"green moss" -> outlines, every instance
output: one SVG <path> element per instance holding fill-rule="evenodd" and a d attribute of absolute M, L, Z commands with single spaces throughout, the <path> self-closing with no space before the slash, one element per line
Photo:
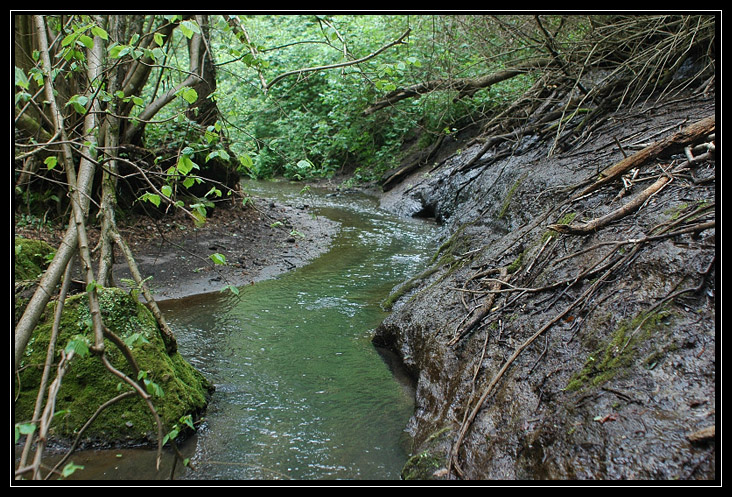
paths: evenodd
<path fill-rule="evenodd" d="M 33 240 L 19 237 L 15 237 L 14 242 L 14 277 L 15 281 L 21 281 L 32 280 L 38 278 L 46 268 L 50 260 L 55 253 L 55 249 L 45 242 L 40 240 Z"/>
<path fill-rule="evenodd" d="M 400 285 L 392 292 L 389 295 L 381 304 L 382 308 L 387 311 L 391 310 L 393 306 L 397 301 L 422 283 L 422 281 L 438 271 L 441 265 L 434 265 L 421 273 L 413 277 L 404 283 Z"/>
<path fill-rule="evenodd" d="M 130 340 L 141 337 L 133 342 L 131 350 L 140 369 L 147 372 L 147 377 L 162 389 L 163 395 L 153 397 L 153 404 L 162 421 L 166 431 L 185 414 L 198 415 L 206 405 L 211 386 L 180 354 L 168 355 L 154 318 L 148 309 L 125 292 L 118 289 L 103 289 L 99 294 L 103 321 L 108 328 L 123 340 Z M 71 439 L 100 405 L 130 388 L 105 368 L 97 356 L 83 357 L 75 356 L 63 381 L 56 404 L 57 415 L 52 425 L 50 436 L 63 442 Z M 137 395 L 116 403 L 103 411 L 85 433 L 84 440 L 108 444 L 153 441 L 157 435 L 157 427 L 147 405 Z M 19 376 L 15 417 L 15 422 L 30 421 L 41 375 L 52 324 L 54 304 L 49 304 L 44 318 L 37 327 L 24 355 Z M 81 335 L 93 343 L 87 294 L 69 297 L 64 305 L 55 360 L 59 360 L 61 352 L 72 338 Z M 134 373 L 120 351 L 110 342 L 105 340 L 106 354 L 113 366 L 130 376 Z"/>
<path fill-rule="evenodd" d="M 433 475 L 443 464 L 443 459 L 427 451 L 424 451 L 409 458 L 402 469 L 401 476 L 402 480 L 425 480 L 434 479 Z"/>
<path fill-rule="evenodd" d="M 401 476 L 402 480 L 432 480 L 436 479 L 435 472 L 445 466 L 445 457 L 436 450 L 437 445 L 445 442 L 448 438 L 452 430 L 450 427 L 445 427 L 429 436 L 425 442 L 427 449 L 410 457 L 402 469 Z"/>
<path fill-rule="evenodd" d="M 525 254 L 528 250 L 528 249 L 520 253 L 518 256 L 506 269 L 509 274 L 511 274 L 517 271 L 521 266 L 522 265 Z"/>
<path fill-rule="evenodd" d="M 505 215 L 509 206 L 512 198 L 515 192 L 518 188 L 521 183 L 525 180 L 529 173 L 526 173 L 517 179 L 509 190 L 504 201 L 500 210 L 497 217 L 501 220 Z"/>
<path fill-rule="evenodd" d="M 631 320 L 622 321 L 606 344 L 598 349 L 588 357 L 582 370 L 575 374 L 568 384 L 566 390 L 577 390 L 599 386 L 635 363 L 639 346 L 651 336 L 654 331 L 667 324 L 668 312 L 661 311 L 653 313 L 642 313 Z"/>
<path fill-rule="evenodd" d="M 381 303 L 381 307 L 387 311 L 391 310 L 395 302 L 418 286 L 425 280 L 447 265 L 448 270 L 438 281 L 438 283 L 468 259 L 455 257 L 455 251 L 464 248 L 465 244 L 462 235 L 465 228 L 473 223 L 467 223 L 460 226 L 452 236 L 440 246 L 430 261 L 430 267 L 410 279 L 398 287 Z"/>

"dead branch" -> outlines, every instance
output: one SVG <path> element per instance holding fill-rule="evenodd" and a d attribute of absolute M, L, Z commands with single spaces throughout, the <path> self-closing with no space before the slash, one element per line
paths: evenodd
<path fill-rule="evenodd" d="M 133 278 L 142 291 L 145 298 L 147 306 L 151 311 L 155 318 L 159 326 L 164 343 L 169 354 L 174 353 L 177 349 L 177 341 L 173 332 L 169 327 L 164 317 L 141 275 L 131 250 L 116 229 L 111 232 L 112 238 L 122 251 L 128 263 L 129 268 Z"/>
<path fill-rule="evenodd" d="M 715 130 L 715 116 L 710 116 L 695 123 L 672 135 L 648 146 L 636 153 L 607 168 L 600 173 L 600 178 L 577 194 L 575 198 L 581 197 L 616 179 L 629 170 L 639 166 L 651 159 L 669 151 L 669 149 L 685 146 L 707 136 Z"/>
<path fill-rule="evenodd" d="M 454 469 L 461 473 L 458 463 L 458 452 L 464 438 L 478 413 L 486 400 L 494 391 L 496 386 L 505 373 L 526 348 L 530 346 L 537 338 L 543 334 L 557 322 L 565 316 L 578 304 L 589 297 L 610 274 L 618 267 L 614 264 L 602 275 L 586 290 L 566 308 L 550 320 L 519 346 L 494 376 L 488 384 L 473 408 L 463 422 L 456 441 L 451 449 L 448 462 L 448 471 L 450 472 Z M 634 255 L 635 251 L 631 251 L 624 259 Z"/>
<path fill-rule="evenodd" d="M 269 91 L 276 83 L 285 78 L 294 75 L 301 75 L 306 73 L 319 71 L 350 66 L 359 64 L 377 56 L 389 48 L 396 45 L 401 44 L 411 31 L 411 28 L 405 31 L 400 37 L 368 55 L 358 59 L 346 62 L 327 65 L 299 69 L 281 74 L 276 77 L 263 88 L 265 92 Z"/>
<path fill-rule="evenodd" d="M 648 200 L 665 186 L 671 180 L 670 176 L 662 175 L 652 185 L 647 188 L 628 203 L 604 216 L 597 218 L 581 224 L 555 224 L 549 225 L 549 228 L 559 233 L 576 235 L 592 233 L 616 220 L 617 220 L 633 212 L 642 206 Z"/>
<path fill-rule="evenodd" d="M 455 336 L 450 341 L 447 345 L 451 346 L 455 345 L 460 339 L 469 333 L 491 312 L 497 293 L 490 293 L 483 304 L 473 312 L 475 312 L 472 316 L 462 328 L 462 330 L 458 329 Z M 493 281 L 489 289 L 495 291 L 500 289 L 500 287 L 506 278 L 508 273 L 507 267 L 503 267 L 499 269 L 490 270 L 490 273 L 498 273 L 500 278 Z"/>
<path fill-rule="evenodd" d="M 487 88 L 497 83 L 531 71 L 540 68 L 548 67 L 552 61 L 548 59 L 537 59 L 513 68 L 474 78 L 446 79 L 440 79 L 424 82 L 387 93 L 383 99 L 373 104 L 362 113 L 363 117 L 408 98 L 418 97 L 430 92 L 440 90 L 459 91 L 456 100 L 466 97 L 471 97 L 479 90 Z"/>
<path fill-rule="evenodd" d="M 44 399 L 56 351 L 55 351 L 65 299 L 70 285 L 72 265 L 67 264 L 63 280 L 62 286 L 59 292 L 58 303 L 54 312 L 54 319 L 49 340 L 49 345 L 47 351 L 46 358 L 34 408 L 33 418 L 34 422 L 40 418 L 43 407 Z M 30 450 L 32 444 L 33 434 L 28 434 L 23 449 L 20 460 L 19 467 L 25 466 Z"/>

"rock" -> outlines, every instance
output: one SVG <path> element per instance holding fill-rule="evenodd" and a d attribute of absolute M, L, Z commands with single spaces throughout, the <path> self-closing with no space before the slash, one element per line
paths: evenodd
<path fill-rule="evenodd" d="M 444 242 L 425 271 L 393 291 L 393 311 L 376 330 L 374 344 L 394 350 L 417 380 L 415 412 L 406 429 L 412 437 L 414 455 L 403 472 L 411 478 L 534 479 L 715 479 L 715 445 L 697 442 L 710 439 L 707 431 L 698 432 L 698 427 L 715 422 L 715 228 L 643 244 L 615 244 L 651 234 L 654 230 L 714 202 L 715 185 L 680 181 L 660 191 L 636 213 L 584 236 L 568 235 L 548 230 L 548 226 L 599 217 L 618 208 L 617 185 L 601 190 L 584 199 L 571 200 L 571 186 L 596 177 L 597 170 L 623 159 L 613 141 L 630 135 L 647 133 L 646 120 L 619 111 L 593 131 L 593 139 L 572 153 L 548 155 L 551 139 L 481 167 L 460 171 L 481 146 L 466 147 L 428 175 L 421 170 L 383 195 L 382 205 L 392 211 L 417 215 L 428 210 L 444 227 Z M 653 118 L 654 130 L 692 122 L 714 113 L 714 100 L 698 97 L 693 105 L 659 104 Z M 463 335 L 459 333 L 470 309 L 482 306 L 500 268 L 507 268 L 506 282 L 480 325 Z M 588 271 L 618 261 L 611 274 Z M 642 173 L 651 178 L 660 171 L 647 163 Z M 715 219 L 713 210 L 706 210 L 700 219 Z M 689 290 L 678 298 L 668 299 L 681 289 Z M 696 167 L 714 170 L 713 161 Z M 710 399 L 702 410 L 697 399 Z M 434 433 L 442 433 L 440 443 L 434 443 Z M 526 288 L 546 290 L 522 292 Z"/>
<path fill-rule="evenodd" d="M 121 290 L 104 288 L 98 295 L 104 324 L 128 345 L 146 380 L 155 384 L 160 389 L 148 388 L 156 393 L 151 400 L 163 423 L 165 434 L 183 416 L 191 414 L 196 419 L 205 408 L 213 386 L 178 353 L 168 355 L 155 320 L 149 310 L 129 294 Z M 56 403 L 56 415 L 50 431 L 50 440 L 67 445 L 100 405 L 130 388 L 121 384 L 121 380 L 106 369 L 98 357 L 91 355 L 84 357 L 76 355 L 63 379 Z M 101 412 L 84 434 L 82 444 L 89 446 L 111 446 L 153 444 L 157 442 L 157 427 L 145 402 L 136 395 L 113 404 Z M 16 391 L 15 423 L 31 419 L 49 339 L 55 305 L 50 303 L 44 317 L 36 329 L 22 360 Z M 66 298 L 56 350 L 56 360 L 71 339 L 83 337 L 91 344 L 90 319 L 86 293 Z M 114 367 L 137 379 L 129 365 L 115 345 L 106 339 L 105 344 L 107 356 Z"/>

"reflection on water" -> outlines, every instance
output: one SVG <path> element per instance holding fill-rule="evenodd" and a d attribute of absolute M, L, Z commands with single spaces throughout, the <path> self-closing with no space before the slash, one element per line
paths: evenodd
<path fill-rule="evenodd" d="M 165 314 L 177 336 L 181 353 L 217 386 L 204 423 L 193 441 L 195 448 L 192 461 L 197 470 L 184 473 L 183 478 L 227 480 L 244 479 L 396 479 L 408 455 L 403 431 L 413 408 L 412 391 L 397 381 L 370 342 L 371 332 L 385 316 L 379 305 L 394 285 L 418 271 L 427 256 L 433 227 L 423 221 L 399 220 L 378 210 L 370 199 L 344 197 L 340 206 L 338 197 L 308 198 L 311 208 L 319 198 L 318 212 L 341 223 L 340 233 L 330 251 L 307 266 L 273 280 L 242 288 L 239 295 L 211 294 L 163 303 Z"/>

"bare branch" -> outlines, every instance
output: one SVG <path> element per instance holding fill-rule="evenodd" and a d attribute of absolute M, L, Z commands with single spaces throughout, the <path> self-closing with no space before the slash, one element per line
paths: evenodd
<path fill-rule="evenodd" d="M 365 117 L 381 109 L 392 105 L 397 102 L 408 98 L 417 97 L 436 90 L 450 90 L 460 92 L 457 99 L 472 96 L 477 91 L 491 86 L 497 83 L 541 67 L 545 67 L 551 64 L 551 59 L 537 59 L 512 69 L 508 69 L 475 78 L 445 79 L 439 79 L 421 83 L 390 92 L 381 100 L 375 103 L 362 113 Z"/>
<path fill-rule="evenodd" d="M 409 34 L 412 29 L 407 29 L 399 38 L 385 45 L 376 51 L 368 55 L 358 59 L 346 62 L 300 69 L 283 73 L 276 77 L 268 84 L 264 87 L 264 91 L 267 92 L 278 82 L 287 77 L 294 75 L 301 75 L 306 73 L 357 65 L 368 60 L 372 59 L 393 46 L 403 43 L 403 41 Z"/>

